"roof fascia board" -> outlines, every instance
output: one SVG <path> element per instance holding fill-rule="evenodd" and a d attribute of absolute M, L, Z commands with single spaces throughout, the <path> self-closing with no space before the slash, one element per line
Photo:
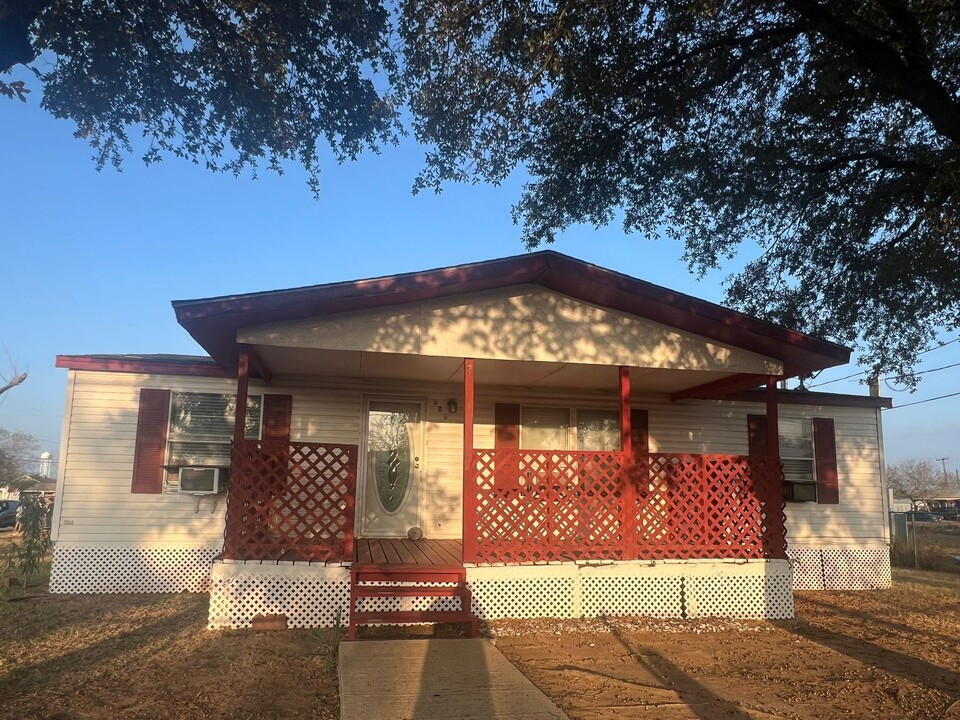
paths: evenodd
<path fill-rule="evenodd" d="M 57 355 L 55 367 L 75 370 L 126 373 L 224 378 L 234 377 L 218 365 L 203 363 L 173 362 L 111 359 L 80 355 Z"/>
<path fill-rule="evenodd" d="M 692 297 L 550 251 L 390 277 L 252 294 L 173 302 L 178 321 L 211 356 L 233 372 L 236 365 L 236 330 L 242 327 L 421 301 L 435 298 L 523 284 L 535 284 L 593 304 L 632 314 L 780 361 L 796 370 L 790 376 L 849 362 L 850 350 Z"/>

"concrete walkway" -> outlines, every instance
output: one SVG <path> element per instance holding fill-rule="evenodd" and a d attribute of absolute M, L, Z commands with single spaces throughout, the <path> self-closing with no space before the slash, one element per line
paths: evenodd
<path fill-rule="evenodd" d="M 342 720 L 489 720 L 509 718 L 519 720 L 569 720 L 566 716 L 487 640 L 469 639 L 433 639 L 343 642 L 339 649 L 339 677 Z"/>

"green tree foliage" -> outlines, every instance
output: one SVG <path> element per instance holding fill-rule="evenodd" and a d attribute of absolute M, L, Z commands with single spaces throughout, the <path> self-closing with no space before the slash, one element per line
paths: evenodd
<path fill-rule="evenodd" d="M 0 72 L 43 53 L 33 68 L 43 85 L 43 106 L 56 117 L 74 120 L 78 136 L 93 144 L 99 166 L 120 163 L 124 154 L 132 151 L 131 132 L 143 133 L 149 144 L 143 159 L 151 163 L 168 154 L 185 158 L 214 170 L 238 173 L 263 162 L 280 172 L 282 160 L 295 160 L 307 169 L 316 192 L 320 144 L 324 140 L 341 161 L 395 137 L 397 113 L 392 96 L 374 86 L 374 72 L 381 72 L 388 87 L 397 67 L 387 44 L 389 12 L 376 0 L 176 0 L 123 2 L 119 0 L 0 0 Z M 9 83 L 0 93 L 23 96 Z"/>
<path fill-rule="evenodd" d="M 428 0 L 405 3 L 402 30 L 407 46 L 405 77 L 411 87 L 417 135 L 435 148 L 419 181 L 433 187 L 449 179 L 499 181 L 519 165 L 534 176 L 515 209 L 528 247 L 538 246 L 573 223 L 606 224 L 621 216 L 626 229 L 651 237 L 663 233 L 683 240 L 691 269 L 702 273 L 744 251 L 746 266 L 728 284 L 728 300 L 746 311 L 843 342 L 865 341 L 865 363 L 878 369 L 906 373 L 939 327 L 956 327 L 960 309 L 960 5 L 953 0 L 866 0 L 862 2 L 691 0 L 684 2 Z"/>
<path fill-rule="evenodd" d="M 28 587 L 29 581 L 38 574 L 42 561 L 52 545 L 47 524 L 48 507 L 46 501 L 38 495 L 33 493 L 20 496 L 19 537 L 8 541 L 4 547 L 0 559 L 0 569 L 3 575 L 19 579 L 24 589 Z"/>
<path fill-rule="evenodd" d="M 0 428 L 0 484 L 11 483 L 35 468 L 40 456 L 40 443 L 35 437 L 27 433 L 19 432 L 13 432 Z"/>
<path fill-rule="evenodd" d="M 570 224 L 621 222 L 640 237 L 673 236 L 685 243 L 685 258 L 696 273 L 736 260 L 743 268 L 728 282 L 728 301 L 746 311 L 841 342 L 862 343 L 865 364 L 877 372 L 907 374 L 940 328 L 956 328 L 960 311 L 960 6 L 953 0 L 679 0 L 403 0 L 388 6 L 373 0 L 164 0 L 0 0 L 0 27 L 29 38 L 27 55 L 45 51 L 54 65 L 40 71 L 46 107 L 57 116 L 73 118 L 104 162 L 119 162 L 132 128 L 142 129 L 152 144 L 147 160 L 171 153 L 234 173 L 264 158 L 277 169 L 285 158 L 302 162 L 316 179 L 318 139 L 324 139 L 343 159 L 391 137 L 397 129 L 398 98 L 409 102 L 414 133 L 430 150 L 416 188 L 439 187 L 449 180 L 500 182 L 519 166 L 533 177 L 514 209 L 528 247 L 551 241 Z M 390 44 L 394 38 L 403 63 L 397 64 Z"/>

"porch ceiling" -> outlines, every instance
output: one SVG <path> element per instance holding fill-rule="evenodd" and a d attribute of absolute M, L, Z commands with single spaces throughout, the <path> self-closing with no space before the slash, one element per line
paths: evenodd
<path fill-rule="evenodd" d="M 459 358 L 269 346 L 256 346 L 256 351 L 274 376 L 307 376 L 378 380 L 463 383 L 463 359 Z M 555 362 L 492 360 L 477 359 L 475 363 L 477 384 L 548 388 L 597 389 L 617 390 L 619 381 L 617 367 Z M 733 373 L 645 368 L 630 368 L 631 386 L 636 393 L 675 393 L 735 375 Z"/>

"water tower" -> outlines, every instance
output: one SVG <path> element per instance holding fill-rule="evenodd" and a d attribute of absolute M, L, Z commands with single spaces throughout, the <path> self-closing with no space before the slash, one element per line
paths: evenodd
<path fill-rule="evenodd" d="M 52 476 L 52 466 L 53 462 L 52 455 L 49 451 L 44 451 L 40 457 L 39 473 L 41 477 L 46 477 L 48 478 Z"/>

